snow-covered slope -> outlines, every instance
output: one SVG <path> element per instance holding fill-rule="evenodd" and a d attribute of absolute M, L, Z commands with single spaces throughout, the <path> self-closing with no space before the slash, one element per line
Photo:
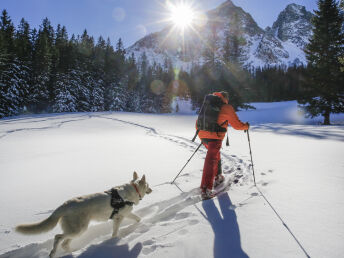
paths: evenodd
<path fill-rule="evenodd" d="M 317 121 L 303 120 L 299 117 L 296 102 L 256 103 L 257 110 L 237 112 L 242 121 L 250 121 L 252 125 L 250 132 L 252 150 L 258 189 L 254 187 L 247 138 L 244 132 L 230 129 L 230 147 L 222 146 L 223 169 L 226 176 L 239 179 L 239 183 L 232 185 L 229 190 L 213 200 L 201 202 L 198 191 L 206 149 L 202 147 L 192 159 L 174 185 L 168 184 L 190 157 L 199 143 L 190 141 L 194 133 L 195 115 L 163 115 L 124 113 L 85 113 L 24 116 L 0 120 L 0 249 L 1 257 L 46 257 L 51 249 L 53 236 L 61 231 L 59 227 L 45 234 L 33 236 L 22 236 L 13 230 L 18 223 L 39 221 L 45 218 L 61 203 L 72 197 L 106 190 L 113 186 L 128 182 L 134 169 L 141 175 L 145 173 L 153 191 L 133 210 L 143 218 L 139 224 L 126 220 L 120 229 L 121 239 L 111 239 L 111 222 L 92 224 L 87 232 L 72 243 L 73 253 L 66 255 L 60 249 L 58 255 L 68 257 L 304 257 L 306 253 L 312 257 L 342 257 L 344 249 L 342 242 L 344 235 L 344 187 L 343 167 L 344 139 L 344 129 L 342 125 L 328 126 L 318 126 Z M 337 123 L 344 122 L 344 114 L 332 117 Z"/>
<path fill-rule="evenodd" d="M 217 8 L 208 12 L 206 21 L 199 26 L 195 25 L 195 30 L 189 30 L 183 35 L 178 31 L 168 27 L 159 32 L 148 35 L 137 42 L 126 50 L 128 55 L 134 54 L 138 60 L 145 53 L 151 63 L 155 62 L 159 64 L 164 65 L 169 58 L 175 67 L 186 69 L 190 69 L 192 63 L 203 63 L 202 56 L 208 46 L 212 44 L 208 42 L 217 38 L 216 47 L 216 56 L 223 57 L 226 34 L 233 37 L 236 25 L 240 27 L 239 34 L 245 41 L 242 46 L 240 59 L 245 66 L 288 65 L 306 63 L 305 55 L 303 49 L 308 42 L 311 32 L 311 25 L 310 21 L 313 14 L 305 9 L 305 7 L 297 4 L 290 4 L 281 12 L 272 28 L 268 27 L 265 30 L 259 27 L 250 14 L 246 12 L 241 8 L 234 5 L 231 0 L 227 0 Z"/>

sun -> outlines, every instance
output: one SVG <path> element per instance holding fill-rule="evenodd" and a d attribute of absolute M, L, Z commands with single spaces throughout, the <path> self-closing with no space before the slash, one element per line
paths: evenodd
<path fill-rule="evenodd" d="M 170 3 L 169 2 L 168 8 L 170 13 L 170 17 L 169 20 L 178 28 L 184 30 L 189 27 L 191 27 L 195 19 L 195 13 L 192 7 L 191 6 L 186 4 L 187 3 L 180 3 L 175 5 Z"/>

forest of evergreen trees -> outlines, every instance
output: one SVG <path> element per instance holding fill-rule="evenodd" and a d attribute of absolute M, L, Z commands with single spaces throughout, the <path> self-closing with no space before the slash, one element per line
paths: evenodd
<path fill-rule="evenodd" d="M 151 64 L 144 53 L 138 58 L 126 55 L 123 43 L 119 38 L 114 47 L 110 41 L 100 37 L 96 40 L 85 31 L 80 35 L 68 36 L 66 27 L 59 25 L 54 29 L 49 20 L 44 19 L 38 30 L 31 27 L 23 18 L 16 29 L 7 12 L 3 9 L 0 22 L 0 118 L 25 113 L 119 111 L 161 113 L 171 112 L 171 104 L 174 97 L 190 98 L 195 108 L 200 107 L 205 94 L 215 91 L 225 90 L 230 93 L 230 100 L 234 107 L 247 107 L 244 103 L 253 102 L 295 100 L 302 94 L 302 86 L 307 70 L 303 67 L 267 67 L 248 70 L 242 69 L 235 56 L 240 51 L 229 51 L 221 60 L 213 58 L 210 53 L 205 53 L 213 61 L 193 65 L 190 71 L 181 71 L 174 69 L 171 61 L 166 59 L 164 65 Z M 234 39 L 228 45 L 240 46 L 240 39 Z"/>

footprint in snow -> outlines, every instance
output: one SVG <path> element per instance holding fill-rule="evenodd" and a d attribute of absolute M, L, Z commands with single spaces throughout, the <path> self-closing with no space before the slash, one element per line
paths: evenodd
<path fill-rule="evenodd" d="M 143 248 L 142 252 L 144 255 L 148 255 L 153 252 L 158 248 L 159 248 L 171 247 L 173 245 L 169 244 L 156 244 L 155 241 L 151 240 L 146 240 L 148 241 L 144 241 L 143 244 L 144 248 Z"/>
<path fill-rule="evenodd" d="M 234 168 L 231 168 L 229 169 L 228 165 L 227 168 L 225 168 L 224 174 L 229 174 L 233 172 L 234 170 Z"/>
<path fill-rule="evenodd" d="M 192 213 L 188 213 L 182 212 L 184 213 L 180 213 L 176 214 L 175 218 L 173 219 L 178 220 L 184 219 L 190 216 L 191 214 Z"/>
<path fill-rule="evenodd" d="M 179 235 L 184 235 L 188 234 L 189 231 L 185 229 L 183 229 L 179 231 L 178 232 Z"/>
<path fill-rule="evenodd" d="M 154 241 L 150 240 L 148 240 L 144 242 L 143 245 L 145 246 L 142 251 L 142 252 L 144 255 L 148 255 L 156 250 L 157 246 L 156 246 Z M 146 242 L 146 246 L 145 244 Z"/>
<path fill-rule="evenodd" d="M 187 223 L 190 225 L 195 225 L 199 223 L 199 220 L 193 219 L 195 220 L 191 220 Z"/>
<path fill-rule="evenodd" d="M 147 240 L 142 243 L 144 247 L 145 246 L 151 245 L 155 243 L 155 241 L 151 240 Z"/>
<path fill-rule="evenodd" d="M 136 232 L 140 233 L 144 233 L 148 232 L 150 228 L 149 227 L 148 225 L 143 225 L 139 227 L 136 231 Z"/>

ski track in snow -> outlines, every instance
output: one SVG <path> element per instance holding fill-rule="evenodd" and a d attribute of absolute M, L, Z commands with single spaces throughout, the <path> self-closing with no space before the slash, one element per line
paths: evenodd
<path fill-rule="evenodd" d="M 187 207 L 193 205 L 201 213 L 203 217 L 208 218 L 204 214 L 195 204 L 201 201 L 199 193 L 199 188 L 195 188 L 189 192 L 183 192 L 176 182 L 177 187 L 182 193 L 182 194 L 168 201 L 163 201 L 147 207 L 148 210 L 156 206 L 159 212 L 154 216 L 139 223 L 129 226 L 121 231 L 119 237 L 125 237 L 138 230 L 140 234 L 144 233 L 157 224 L 166 221 L 175 220 L 178 215 L 184 218 L 192 217 L 192 213 L 178 213 Z M 241 159 L 234 155 L 225 154 L 223 150 L 221 153 L 221 157 L 223 165 L 223 174 L 231 174 L 231 179 L 232 183 L 236 179 L 242 185 L 248 182 L 249 180 L 251 164 L 247 164 Z M 152 134 L 179 145 L 184 148 L 190 149 L 193 151 L 197 144 L 183 137 L 168 134 L 166 135 L 158 133 L 156 129 L 139 124 L 114 118 L 111 118 L 100 116 L 102 118 L 110 119 L 140 127 L 145 129 Z M 248 200 L 257 196 L 262 196 L 276 215 L 281 220 L 282 224 L 289 232 L 307 257 L 311 257 L 309 255 L 287 224 L 280 216 L 278 212 L 261 191 L 258 185 L 266 186 L 268 183 L 261 181 L 259 181 L 255 187 L 259 191 L 251 193 L 250 197 L 236 205 L 232 205 L 231 209 L 235 209 L 244 205 Z M 157 244 L 152 247 L 142 249 L 143 254 L 147 255 L 152 252 L 157 248 Z M 183 226 L 173 230 L 169 234 L 179 230 L 181 234 L 186 234 L 189 232 Z M 143 213 L 137 213 L 142 217 L 146 216 L 145 212 L 146 208 L 139 210 Z M 154 238 L 149 241 L 148 245 L 155 243 Z M 135 236 L 130 236 L 128 243 L 129 242 L 135 239 Z M 207 151 L 203 150 L 198 151 L 204 155 L 205 155 Z M 142 226 L 148 229 L 143 231 L 139 230 Z M 230 186 L 230 185 L 226 187 L 224 192 L 228 191 Z M 232 165 L 230 171 L 228 163 Z M 190 223 L 198 223 L 198 220 L 192 222 Z M 234 172 L 234 166 L 237 166 Z M 265 172 L 260 174 L 264 176 Z M 272 173 L 272 170 L 267 171 Z"/>
<path fill-rule="evenodd" d="M 241 180 L 241 184 L 248 179 L 247 178 L 250 174 L 249 169 L 250 171 L 250 164 L 246 164 L 243 160 L 235 155 L 229 155 L 224 152 L 226 151 L 221 151 L 221 155 L 223 170 L 224 174 L 231 174 L 235 171 L 232 178 L 236 177 L 238 179 L 242 177 L 246 180 Z M 98 116 L 98 118 L 110 119 L 115 121 L 124 123 L 139 127 L 147 130 L 147 133 L 150 135 L 160 137 L 168 141 L 175 143 L 184 148 L 194 152 L 199 143 L 195 143 L 188 139 L 183 137 L 169 134 L 163 134 L 159 132 L 154 128 L 146 126 L 136 123 L 115 118 L 111 117 L 107 117 L 102 115 Z M 206 149 L 203 148 L 198 150 L 199 153 L 206 155 Z M 182 173 L 179 177 L 183 175 Z"/>
<path fill-rule="evenodd" d="M 97 116 L 87 115 L 83 115 L 78 118 L 64 121 L 53 123 L 53 124 L 49 126 L 35 127 L 21 128 L 4 131 L 0 131 L 1 135 L 0 134 L 0 139 L 1 139 L 13 133 L 25 131 L 37 131 L 46 130 L 50 129 L 59 128 L 65 124 L 67 123 L 76 122 L 84 120 L 90 119 Z M 26 122 L 18 122 L 21 123 L 32 123 L 37 122 L 37 123 L 41 122 L 45 122 L 47 121 L 60 119 L 62 118 L 48 118 L 50 119 L 37 120 Z M 6 121 L 2 123 L 4 124 L 8 124 L 11 122 Z M 85 118 L 80 118 L 82 117 L 87 117 Z"/>
<path fill-rule="evenodd" d="M 123 249 L 122 257 L 130 257 L 133 253 L 148 255 L 153 252 L 158 248 L 167 247 L 171 244 L 159 244 L 160 240 L 168 237 L 168 235 L 177 232 L 182 235 L 187 234 L 189 228 L 186 226 L 192 226 L 200 223 L 194 216 L 192 212 L 183 212 L 184 209 L 191 206 L 195 206 L 196 212 L 200 212 L 203 217 L 207 219 L 206 215 L 195 205 L 201 201 L 199 187 L 184 192 L 182 184 L 177 179 L 175 185 L 179 189 L 180 194 L 170 199 L 154 203 L 146 207 L 137 210 L 135 213 L 141 217 L 141 221 L 132 225 L 132 221 L 124 221 L 120 228 L 119 237 L 129 243 L 155 227 L 170 227 L 175 224 L 177 225 L 173 230 L 160 236 L 154 237 L 150 240 L 145 241 L 137 247 L 137 245 L 130 250 L 128 245 L 117 245 L 119 238 L 111 239 L 112 222 L 110 221 L 95 225 L 90 225 L 87 231 L 79 237 L 73 240 L 71 247 L 74 252 L 70 254 L 65 253 L 59 248 L 57 255 L 68 257 L 92 257 L 92 253 L 99 254 L 103 249 L 116 247 L 116 252 Z M 88 114 L 74 119 L 57 122 L 50 126 L 45 126 L 38 128 L 21 128 L 2 132 L 0 139 L 12 133 L 24 131 L 37 130 L 45 130 L 55 128 L 59 128 L 65 124 L 93 118 L 101 118 L 142 128 L 147 131 L 147 134 L 153 137 L 159 137 L 167 141 L 177 144 L 193 153 L 199 144 L 180 136 L 160 133 L 155 128 L 132 122 L 116 118 L 103 115 L 94 115 Z M 237 180 L 239 185 L 248 184 L 250 173 L 250 165 L 235 155 L 226 154 L 224 149 L 221 153 L 223 173 L 231 177 L 231 181 Z M 35 243 L 22 247 L 17 246 L 15 249 L 4 254 L 0 255 L 1 258 L 8 257 L 40 257 L 47 256 L 53 243 L 53 238 L 41 243 Z M 231 207 L 233 209 L 243 206 L 252 198 L 258 196 L 258 193 L 252 193 L 247 199 Z M 206 148 L 200 148 L 198 152 L 205 158 L 206 152 Z M 179 176 L 183 178 L 193 176 L 189 173 L 184 173 Z M 151 188 L 169 184 L 170 182 L 163 182 Z M 38 122 L 46 122 L 54 119 L 50 119 L 36 120 Z M 49 214 L 53 211 L 41 211 L 39 214 Z M 230 190 L 228 185 L 226 191 Z"/>

